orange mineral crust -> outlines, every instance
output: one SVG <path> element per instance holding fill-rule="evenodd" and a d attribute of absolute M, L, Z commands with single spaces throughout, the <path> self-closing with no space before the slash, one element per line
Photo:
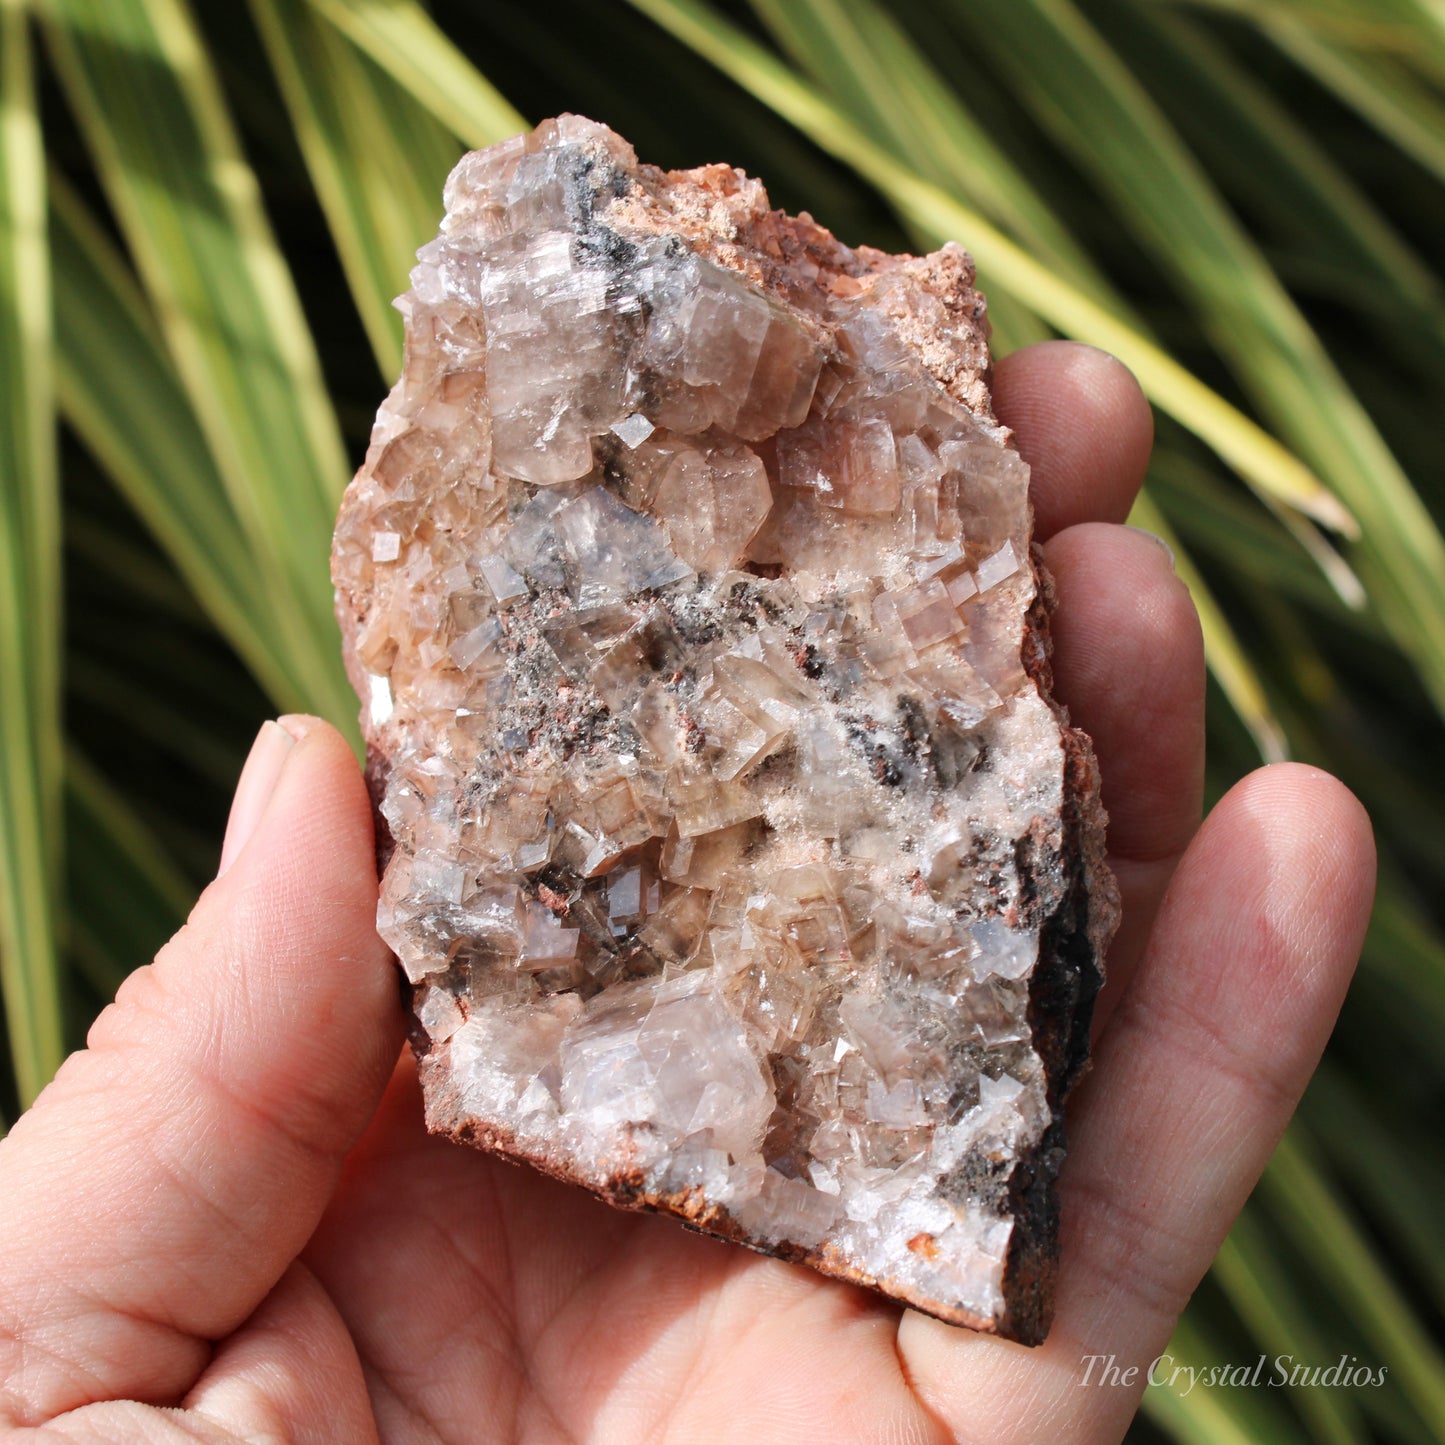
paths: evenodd
<path fill-rule="evenodd" d="M 350 672 L 362 699 L 371 781 L 387 834 L 379 925 L 411 983 L 429 1126 L 589 1188 L 616 1205 L 669 1212 L 704 1230 L 867 1286 L 944 1319 L 1034 1342 L 1047 1330 L 1057 1244 L 1054 1180 L 1063 1156 L 1063 1102 L 1086 1062 L 1090 1011 L 1117 913 L 1091 749 L 1049 697 L 1047 581 L 1031 560 L 1027 469 L 989 408 L 985 306 L 959 246 L 920 259 L 846 247 L 810 219 L 771 211 L 762 185 L 723 165 L 665 174 L 605 127 L 568 115 L 460 162 L 448 182 L 442 234 L 422 250 L 406 297 L 407 357 L 338 520 L 333 568 Z"/>

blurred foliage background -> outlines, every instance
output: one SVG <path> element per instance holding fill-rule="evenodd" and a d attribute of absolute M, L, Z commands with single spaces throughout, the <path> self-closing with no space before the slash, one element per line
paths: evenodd
<path fill-rule="evenodd" d="M 389 304 L 439 218 L 442 180 L 456 156 L 566 108 L 606 120 L 664 166 L 727 159 L 766 179 L 776 205 L 809 210 L 848 241 L 898 249 L 960 238 L 977 256 L 1001 352 L 1058 333 L 1108 346 L 1132 366 L 1159 409 L 1159 451 L 1136 520 L 1171 539 L 1205 621 L 1211 669 L 1209 780 L 1215 795 L 1261 760 L 1291 755 L 1335 770 L 1372 808 L 1382 847 L 1382 892 L 1357 986 L 1301 1114 L 1182 1322 L 1171 1352 L 1191 1365 L 1279 1356 L 1388 1366 L 1384 1388 L 1148 1390 L 1137 1439 L 1420 1441 L 1445 1439 L 1445 1157 L 1438 1128 L 1445 1071 L 1445 853 L 1440 723 L 1445 704 L 1445 285 L 1445 9 L 1435 0 L 499 0 L 0 0 L 0 970 L 6 1031 L 0 1115 L 28 1104 L 124 976 L 173 930 L 214 868 L 230 790 L 257 724 L 280 709 L 312 709 L 352 727 L 326 578 L 330 520 L 400 356 L 401 323 Z"/>

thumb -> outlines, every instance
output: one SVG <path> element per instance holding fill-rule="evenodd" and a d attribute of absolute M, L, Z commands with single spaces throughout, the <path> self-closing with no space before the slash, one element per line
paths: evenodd
<path fill-rule="evenodd" d="M 0 1148 L 0 1424 L 30 1424 L 100 1399 L 175 1400 L 187 1390 L 210 1357 L 210 1343 L 234 1330 L 270 1291 L 309 1237 L 335 1185 L 341 1161 L 375 1109 L 401 1042 L 401 1014 L 390 956 L 374 931 L 376 884 L 370 806 L 355 760 L 338 732 L 316 719 L 289 718 L 263 728 L 236 793 L 222 876 L 204 892 L 187 924 L 150 964 L 131 976 L 91 1030 L 87 1048 L 71 1058 Z"/>

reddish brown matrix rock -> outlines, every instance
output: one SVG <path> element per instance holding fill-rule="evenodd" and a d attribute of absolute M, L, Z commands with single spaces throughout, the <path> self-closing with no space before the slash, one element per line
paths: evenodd
<path fill-rule="evenodd" d="M 697 1228 L 874 1288 L 946 1320 L 1037 1342 L 1049 1321 L 1064 1099 L 1083 1066 L 1101 953 L 1116 919 L 1091 750 L 1048 697 L 1046 583 L 1031 561 L 1027 471 L 990 408 L 984 303 L 958 245 L 920 259 L 847 248 L 809 219 L 771 211 L 761 184 L 724 165 L 664 174 L 603 126 L 569 115 L 460 162 L 446 186 L 446 221 L 411 275 L 404 374 L 383 405 L 338 525 L 333 567 L 350 671 L 363 701 L 370 779 L 389 836 L 378 924 L 413 986 L 414 1029 L 430 1127 L 587 1187 L 616 1205 L 675 1213 Z"/>

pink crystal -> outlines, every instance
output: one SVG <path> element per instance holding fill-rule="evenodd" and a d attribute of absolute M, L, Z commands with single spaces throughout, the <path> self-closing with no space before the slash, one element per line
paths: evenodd
<path fill-rule="evenodd" d="M 1032 1341 L 1046 1330 L 1055 1252 L 1053 1182 L 1062 1154 L 1062 1103 L 1086 1060 L 1089 1013 L 1115 911 L 1090 748 L 1048 699 L 1046 584 L 1030 561 L 1027 471 L 989 407 L 984 307 L 960 247 L 919 259 L 846 248 L 810 220 L 770 211 L 761 185 L 722 165 L 665 175 L 601 125 L 566 116 L 457 165 L 441 234 L 420 253 L 408 296 L 406 369 L 384 405 L 338 524 L 333 573 L 388 851 L 378 923 L 414 987 L 415 1036 L 430 1128 L 530 1162 L 621 1205 L 676 1213 L 700 1228 L 874 1288 L 942 1318 Z"/>

